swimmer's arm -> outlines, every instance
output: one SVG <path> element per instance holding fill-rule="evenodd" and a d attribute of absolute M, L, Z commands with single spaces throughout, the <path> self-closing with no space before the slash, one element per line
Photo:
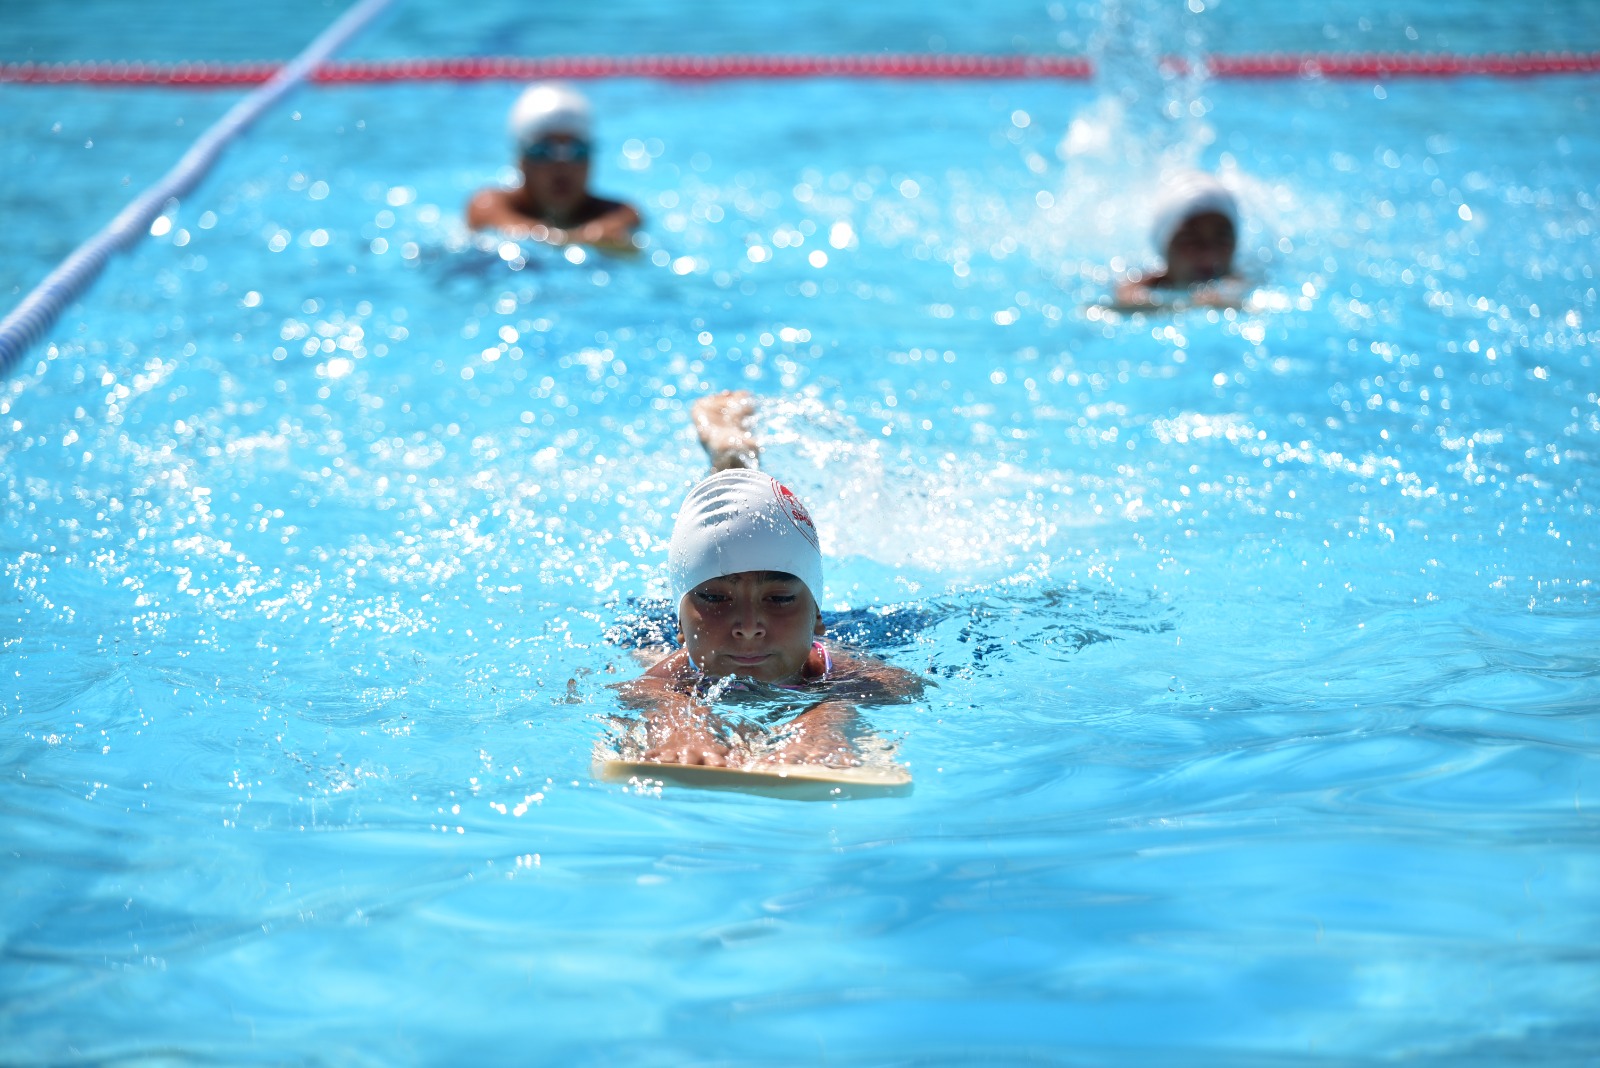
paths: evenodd
<path fill-rule="evenodd" d="M 832 695 L 837 698 L 864 703 L 899 703 L 918 700 L 923 696 L 928 683 L 916 674 L 876 658 L 843 651 L 830 646 L 837 681 Z"/>
<path fill-rule="evenodd" d="M 512 237 L 535 237 L 534 228 L 546 233 L 548 229 L 543 224 L 518 210 L 512 201 L 509 190 L 489 188 L 478 191 L 469 202 L 466 215 L 467 225 L 474 229 L 494 229 L 502 231 Z M 543 240 L 543 233 L 535 238 Z"/>
<path fill-rule="evenodd" d="M 1245 279 L 1234 275 L 1228 275 L 1211 282 L 1192 288 L 1187 295 L 1186 303 L 1192 306 L 1218 308 L 1240 308 L 1248 295 L 1249 286 Z"/>
<path fill-rule="evenodd" d="M 1164 273 L 1155 275 L 1131 275 L 1123 278 L 1118 284 L 1113 295 L 1112 307 L 1122 310 L 1139 310 L 1162 306 L 1165 302 L 1154 290 L 1165 278 Z"/>
<path fill-rule="evenodd" d="M 693 404 L 691 415 L 698 437 L 710 460 L 713 472 L 737 468 L 758 468 L 760 447 L 748 425 L 756 406 L 749 391 L 726 391 L 701 398 Z"/>
<path fill-rule="evenodd" d="M 582 244 L 613 252 L 636 251 L 633 239 L 634 232 L 640 224 L 640 214 L 630 205 L 590 197 L 586 210 L 595 216 L 576 226 L 564 228 L 544 223 L 536 223 L 527 236 L 555 246 Z"/>
<path fill-rule="evenodd" d="M 1120 312 L 1143 312 L 1147 310 L 1173 306 L 1173 294 L 1161 292 L 1168 283 L 1165 270 L 1154 270 L 1148 273 L 1135 272 L 1123 276 L 1109 304 Z"/>
<path fill-rule="evenodd" d="M 643 755 L 646 760 L 691 765 L 728 766 L 729 747 L 720 740 L 717 729 L 720 722 L 707 707 L 698 703 L 684 690 L 681 682 L 686 656 L 681 649 L 656 665 L 639 678 L 616 687 L 622 704 L 639 712 L 645 725 L 648 746 Z"/>
<path fill-rule="evenodd" d="M 598 213 L 595 217 L 575 228 L 563 229 L 531 216 L 518 209 L 508 189 L 485 189 L 476 194 L 468 204 L 467 223 L 473 229 L 496 229 L 508 238 L 532 240 L 554 245 L 581 243 L 614 250 L 633 250 L 633 232 L 640 224 L 640 215 L 631 205 L 597 199 L 593 206 Z"/>
<path fill-rule="evenodd" d="M 825 764 L 831 766 L 856 766 L 862 762 L 851 740 L 851 736 L 860 716 L 853 701 L 829 698 L 807 709 L 784 724 L 778 732 L 778 743 L 767 759 L 783 763 Z"/>
<path fill-rule="evenodd" d="M 881 661 L 835 651 L 833 656 L 836 679 L 832 691 L 823 700 L 807 709 L 784 725 L 773 759 L 787 763 L 819 763 L 831 766 L 858 766 L 862 760 L 851 738 L 858 732 L 860 721 L 859 705 L 895 703 L 916 700 L 924 694 L 924 682 L 914 674 Z"/>
<path fill-rule="evenodd" d="M 1141 276 L 1128 276 L 1118 283 L 1111 306 L 1119 310 L 1132 311 L 1166 308 L 1174 310 L 1189 307 L 1238 308 L 1242 306 L 1249 284 L 1243 277 L 1228 275 L 1211 282 L 1183 288 L 1168 287 L 1166 272 Z"/>
<path fill-rule="evenodd" d="M 574 230 L 567 231 L 564 236 L 565 243 L 581 243 L 610 250 L 634 250 L 633 235 L 641 224 L 640 213 L 632 206 L 624 203 L 596 199 L 595 206 L 601 212 L 594 218 Z"/>

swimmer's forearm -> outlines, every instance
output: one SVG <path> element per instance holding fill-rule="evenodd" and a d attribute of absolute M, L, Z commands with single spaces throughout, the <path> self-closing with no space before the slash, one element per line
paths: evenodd
<path fill-rule="evenodd" d="M 760 446 L 747 424 L 754 411 L 754 400 L 747 391 L 726 391 L 695 401 L 691 414 L 698 437 L 710 460 L 714 472 L 736 468 L 756 468 L 759 462 Z"/>
<path fill-rule="evenodd" d="M 785 728 L 816 729 L 838 731 L 844 730 L 855 724 L 859 718 L 859 711 L 853 702 L 829 698 L 807 709 L 789 721 Z"/>
<path fill-rule="evenodd" d="M 634 249 L 633 235 L 640 223 L 640 216 L 631 206 L 619 205 L 580 227 L 575 240 L 595 246 L 616 249 Z"/>
<path fill-rule="evenodd" d="M 664 702 L 642 712 L 648 746 L 643 754 L 646 760 L 691 765 L 726 766 L 731 747 L 722 741 L 719 729 L 723 722 L 706 708 L 679 694 L 677 703 Z"/>
<path fill-rule="evenodd" d="M 759 461 L 759 450 L 751 438 L 733 435 L 724 437 L 708 438 L 702 435 L 702 443 L 709 457 L 713 472 L 739 468 L 748 469 L 756 469 Z"/>
<path fill-rule="evenodd" d="M 824 764 L 834 766 L 852 766 L 860 764 L 861 757 L 852 740 L 859 718 L 856 708 L 850 702 L 830 699 L 813 706 L 784 724 L 777 732 L 777 744 L 765 759 L 782 763 Z"/>
<path fill-rule="evenodd" d="M 1122 309 L 1140 309 L 1152 307 L 1159 303 L 1150 285 L 1143 281 L 1125 281 L 1117 286 L 1113 299 L 1113 306 Z"/>

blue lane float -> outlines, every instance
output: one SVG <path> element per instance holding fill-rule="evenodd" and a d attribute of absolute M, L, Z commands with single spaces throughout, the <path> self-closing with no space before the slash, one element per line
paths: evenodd
<path fill-rule="evenodd" d="M 98 276 L 111 256 L 148 232 L 155 218 L 198 184 L 228 144 L 281 98 L 306 79 L 335 52 L 375 18 L 391 0 L 360 0 L 266 83 L 243 99 L 199 137 L 168 173 L 127 205 L 110 223 L 77 247 L 0 322 L 0 378 L 8 375 L 31 346 L 53 325 L 67 305 L 81 295 Z"/>

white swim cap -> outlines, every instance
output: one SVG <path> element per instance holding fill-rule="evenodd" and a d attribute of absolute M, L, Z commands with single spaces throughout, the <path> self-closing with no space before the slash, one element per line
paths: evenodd
<path fill-rule="evenodd" d="M 1187 220 L 1201 214 L 1214 213 L 1223 215 L 1238 228 L 1238 206 L 1234 195 L 1213 176 L 1205 172 L 1192 171 L 1180 173 L 1164 181 L 1161 194 L 1157 201 L 1152 224 L 1151 239 L 1158 255 L 1165 257 L 1173 237 Z"/>
<path fill-rule="evenodd" d="M 553 82 L 530 85 L 519 97 L 509 112 L 507 126 L 509 135 L 522 150 L 553 134 L 564 134 L 584 140 L 589 138 L 591 112 L 587 99 L 570 86 Z"/>
<path fill-rule="evenodd" d="M 691 489 L 677 516 L 668 551 L 668 572 L 675 607 L 688 592 L 709 579 L 749 571 L 778 571 L 796 575 L 820 604 L 824 578 L 818 535 L 806 508 L 790 490 L 768 475 L 750 469 L 730 469 L 712 475 Z"/>

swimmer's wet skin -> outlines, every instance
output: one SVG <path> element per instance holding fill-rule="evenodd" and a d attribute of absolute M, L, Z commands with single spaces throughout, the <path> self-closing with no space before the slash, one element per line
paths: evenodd
<path fill-rule="evenodd" d="M 692 489 L 680 510 L 669 548 L 669 574 L 683 647 L 663 658 L 640 678 L 618 688 L 624 704 L 641 712 L 646 736 L 646 761 L 715 767 L 767 767 L 782 763 L 846 767 L 862 763 L 851 737 L 859 704 L 901 701 L 920 696 L 922 683 L 908 671 L 829 645 L 814 593 L 823 589 L 823 568 L 817 534 L 806 508 L 788 488 L 769 476 L 743 467 L 715 473 Z M 751 740 L 715 712 L 710 699 L 742 681 L 814 697 L 816 701 L 762 739 L 762 756 L 751 755 Z"/>

